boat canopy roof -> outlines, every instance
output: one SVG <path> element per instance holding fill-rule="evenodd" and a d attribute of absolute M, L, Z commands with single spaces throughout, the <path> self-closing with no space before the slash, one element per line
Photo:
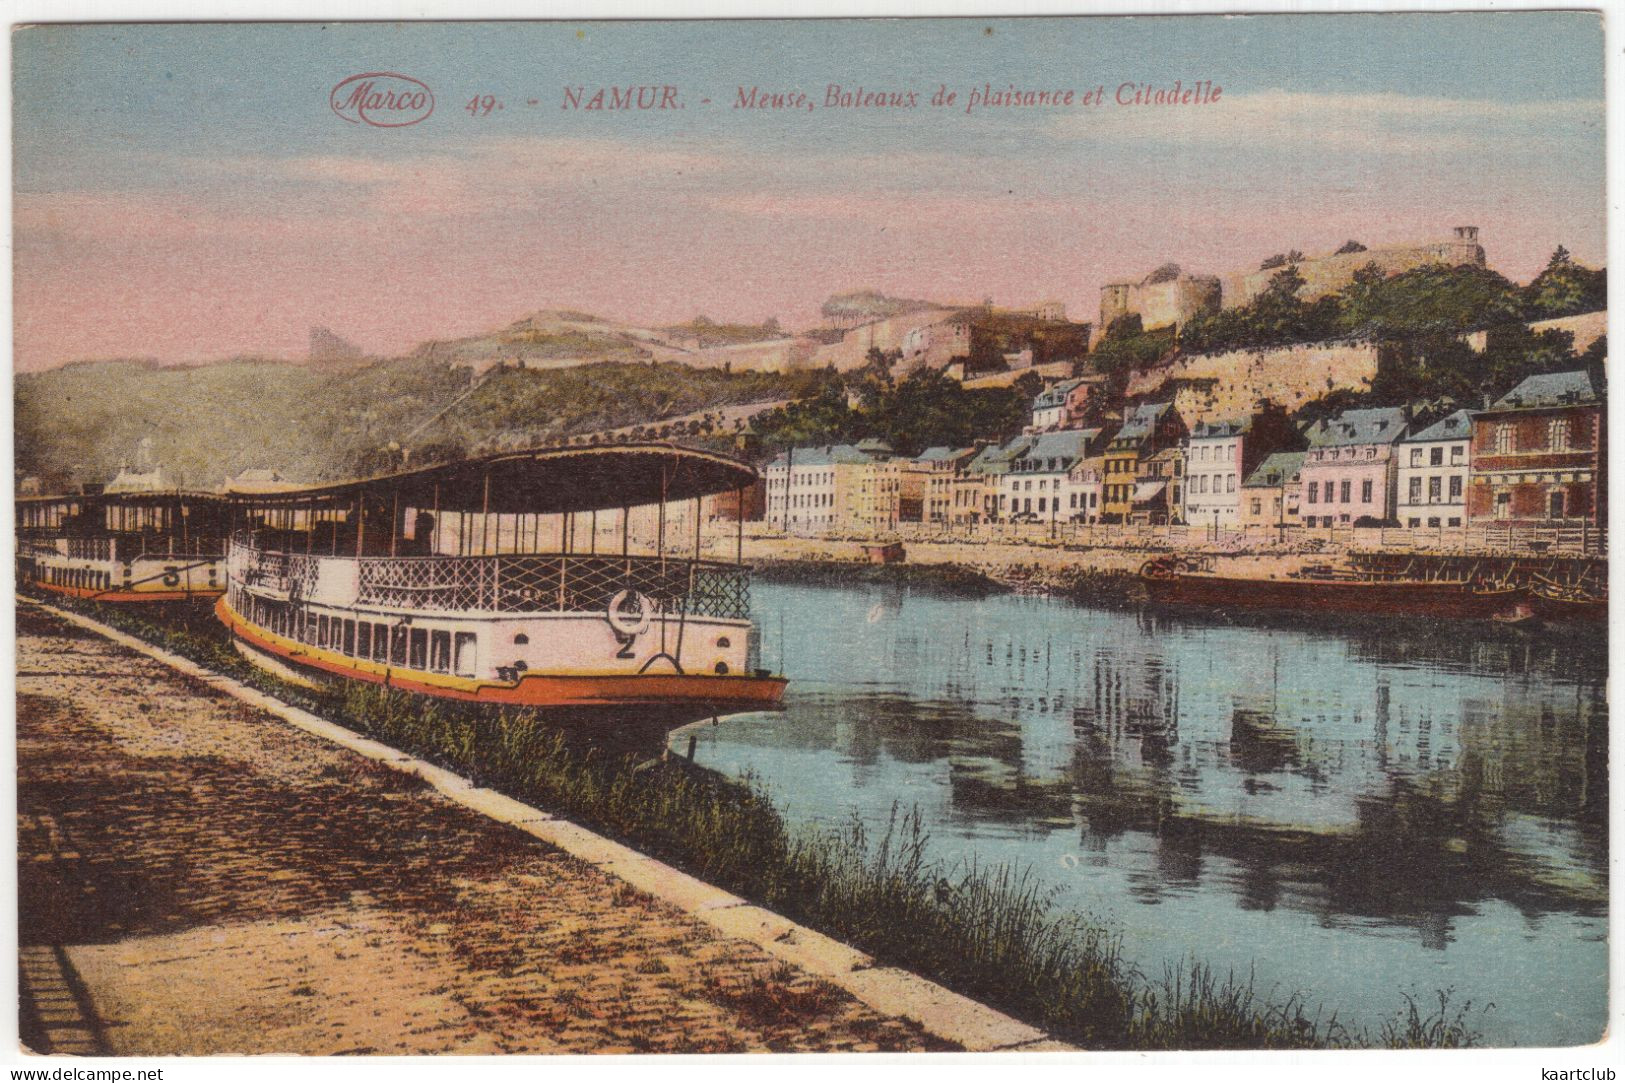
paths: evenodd
<path fill-rule="evenodd" d="M 747 487 L 759 477 L 754 467 L 724 455 L 661 443 L 535 449 L 497 454 L 378 477 L 272 492 L 231 494 L 230 500 L 258 507 L 349 505 L 364 494 L 371 499 L 392 497 L 417 508 L 438 507 L 441 511 L 541 514 L 601 510 L 683 500 Z"/>
<path fill-rule="evenodd" d="M 163 507 L 177 504 L 194 505 L 224 504 L 228 498 L 220 493 L 171 489 L 110 492 L 68 493 L 43 495 L 17 496 L 16 501 L 17 507 L 38 507 L 56 505 L 89 504 L 100 506 Z"/>

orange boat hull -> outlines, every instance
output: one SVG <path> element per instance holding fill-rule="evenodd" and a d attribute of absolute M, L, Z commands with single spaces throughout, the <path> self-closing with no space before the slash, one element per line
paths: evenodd
<path fill-rule="evenodd" d="M 784 677 L 745 675 L 683 674 L 563 674 L 525 673 L 515 682 L 459 682 L 467 687 L 448 686 L 414 670 L 390 669 L 377 673 L 304 649 L 241 620 L 222 597 L 214 612 L 236 638 L 255 650 L 299 668 L 441 698 L 472 702 L 543 709 L 588 710 L 636 706 L 669 709 L 694 717 L 777 709 L 788 681 Z"/>

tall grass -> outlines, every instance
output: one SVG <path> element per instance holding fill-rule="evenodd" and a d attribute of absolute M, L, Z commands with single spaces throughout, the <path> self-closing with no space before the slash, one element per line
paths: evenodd
<path fill-rule="evenodd" d="M 1475 1045 L 1481 1036 L 1469 1026 L 1471 1002 L 1455 1010 L 1449 990 L 1437 992 L 1437 1009 L 1424 1010 L 1414 997 L 1375 1030 L 1350 1028 L 1309 1008 L 1298 995 L 1259 997 L 1250 979 L 1222 976 L 1195 959 L 1150 978 L 1124 959 L 1118 939 L 1080 913 L 1058 911 L 1049 892 L 1029 872 L 968 862 L 947 865 L 928 857 L 928 838 L 917 811 L 894 811 L 883 830 L 873 831 L 857 818 L 837 829 L 790 829 L 759 784 L 603 753 L 526 710 L 492 710 L 361 684 L 318 692 L 282 680 L 243 660 L 211 618 L 194 614 L 165 621 L 113 607 L 74 602 L 70 607 L 415 755 L 467 774 L 479 783 L 567 816 L 864 950 L 1086 1047 L 1120 1049 L 1305 1048 L 1443 1048 Z"/>

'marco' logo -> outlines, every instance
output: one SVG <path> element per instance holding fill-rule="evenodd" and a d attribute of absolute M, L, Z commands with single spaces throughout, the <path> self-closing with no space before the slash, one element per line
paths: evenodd
<path fill-rule="evenodd" d="M 434 110 L 434 96 L 426 84 L 416 79 L 396 73 L 376 72 L 354 75 L 337 84 L 330 93 L 330 106 L 337 115 L 348 122 L 390 128 L 414 125 L 427 118 Z"/>

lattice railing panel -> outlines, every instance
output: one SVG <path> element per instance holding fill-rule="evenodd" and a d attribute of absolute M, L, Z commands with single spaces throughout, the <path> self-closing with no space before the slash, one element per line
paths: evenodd
<path fill-rule="evenodd" d="M 414 610 L 524 612 L 596 612 L 604 610 L 613 596 L 624 589 L 648 596 L 657 612 L 675 612 L 686 607 L 690 614 L 742 620 L 749 616 L 749 579 L 745 568 L 699 562 L 637 558 L 504 555 L 480 557 L 372 558 L 361 560 L 359 603 Z"/>

